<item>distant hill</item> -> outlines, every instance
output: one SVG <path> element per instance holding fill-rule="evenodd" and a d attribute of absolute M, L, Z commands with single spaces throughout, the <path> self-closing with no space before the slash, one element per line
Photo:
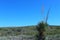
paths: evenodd
<path fill-rule="evenodd" d="M 9 35 L 13 36 L 18 35 L 23 35 L 21 34 L 26 35 L 35 35 L 39 32 L 36 30 L 36 26 L 24 26 L 22 27 L 8 27 L 0 28 L 0 36 L 11 36 Z M 55 26 L 51 25 L 47 28 L 47 32 L 45 32 L 49 35 L 60 34 L 60 26 Z"/>

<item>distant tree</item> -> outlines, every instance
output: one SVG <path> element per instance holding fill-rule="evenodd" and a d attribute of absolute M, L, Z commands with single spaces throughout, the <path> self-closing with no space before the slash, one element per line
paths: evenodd
<path fill-rule="evenodd" d="M 38 33 L 37 37 L 38 39 L 39 40 L 45 40 L 45 33 L 46 29 L 44 28 L 48 25 L 42 21 L 43 22 L 41 22 L 36 26 Z"/>

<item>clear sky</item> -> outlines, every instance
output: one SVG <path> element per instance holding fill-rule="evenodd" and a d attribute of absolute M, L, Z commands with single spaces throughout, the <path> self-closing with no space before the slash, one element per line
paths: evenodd
<path fill-rule="evenodd" d="M 36 25 L 40 20 L 41 22 L 41 17 L 42 19 L 41 14 L 42 4 L 44 4 L 44 14 L 43 12 L 44 16 L 47 12 L 49 8 L 50 7 L 51 7 L 48 21 L 48 24 L 55 25 L 60 25 L 60 0 L 0 0 L 0 27 L 5 26 L 3 27 L 8 26 L 21 26 L 32 25 Z"/>

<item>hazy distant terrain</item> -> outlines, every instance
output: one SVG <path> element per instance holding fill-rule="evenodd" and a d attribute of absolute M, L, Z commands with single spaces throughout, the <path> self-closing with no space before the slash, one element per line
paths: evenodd
<path fill-rule="evenodd" d="M 0 36 L 8 36 L 9 35 L 13 36 L 16 35 L 14 36 L 22 34 L 27 35 L 33 35 L 37 34 L 36 26 L 25 26 L 23 27 L 10 27 L 0 28 Z M 51 26 L 47 28 L 47 34 L 50 35 L 60 34 L 60 26 Z"/>
<path fill-rule="evenodd" d="M 19 37 L 19 34 L 21 39 L 21 35 L 27 35 L 25 37 L 27 36 L 30 35 L 30 36 L 35 36 L 39 32 L 36 30 L 36 26 L 23 26 L 23 27 L 5 27 L 5 28 L 0 28 L 0 38 L 4 36 L 8 37 L 8 36 L 11 36 L 11 39 L 13 36 L 16 36 Z M 47 31 L 46 32 L 47 33 L 47 38 L 48 40 L 52 39 L 52 40 L 58 40 L 58 38 L 60 38 L 60 26 L 50 26 L 46 28 Z M 31 37 L 34 38 L 34 37 Z M 57 37 L 59 37 L 57 38 Z M 2 39 L 3 39 L 3 38 Z M 49 38 L 50 38 L 50 39 Z M 56 39 L 55 39 L 56 38 Z M 60 40 L 60 39 L 59 39 Z"/>
<path fill-rule="evenodd" d="M 10 27 L 0 28 L 0 36 L 10 36 L 8 35 L 12 36 L 21 35 L 22 34 L 27 35 L 31 35 L 36 34 L 37 31 L 35 26 L 27 26 L 23 27 Z"/>

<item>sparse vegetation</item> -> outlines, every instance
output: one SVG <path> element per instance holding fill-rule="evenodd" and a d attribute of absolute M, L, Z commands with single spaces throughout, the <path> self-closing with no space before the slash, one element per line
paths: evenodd
<path fill-rule="evenodd" d="M 27 27 L 15 27 L 15 28 L 9 28 L 7 27 L 7 28 L 0 28 L 0 36 L 8 36 L 8 35 L 12 35 L 13 36 L 13 35 L 21 35 L 21 30 L 23 34 L 27 35 L 28 34 L 28 35 L 36 35 L 38 32 L 36 28 L 36 26 L 29 26 L 29 27 L 27 26 Z M 50 27 L 46 28 L 47 31 L 46 33 L 47 33 L 47 35 L 55 35 L 55 34 L 60 34 L 60 26 L 59 27 L 51 26 Z M 22 30 L 24 30 L 22 31 Z M 23 32 L 23 31 L 25 31 Z M 52 27 L 52 28 L 51 27 Z"/>

